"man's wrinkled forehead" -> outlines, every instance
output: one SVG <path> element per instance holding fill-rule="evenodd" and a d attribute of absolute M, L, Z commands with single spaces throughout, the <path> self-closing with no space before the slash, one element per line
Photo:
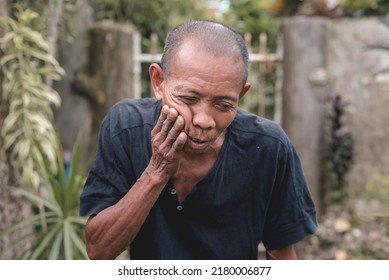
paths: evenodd
<path fill-rule="evenodd" d="M 183 40 L 176 52 L 171 56 L 166 66 L 165 73 L 165 78 L 168 78 L 170 74 L 174 73 L 180 75 L 178 71 L 182 71 L 176 67 L 178 62 L 182 63 L 183 62 L 201 65 L 200 61 L 207 62 L 202 66 L 207 68 L 214 66 L 213 64 L 221 60 L 225 60 L 225 68 L 219 70 L 223 72 L 228 71 L 232 68 L 236 71 L 237 74 L 241 73 L 243 81 L 244 77 L 244 63 L 241 55 L 239 50 L 235 51 L 230 49 L 225 52 L 223 51 L 218 51 L 212 48 L 208 48 L 204 42 L 200 37 L 193 36 L 187 38 Z"/>

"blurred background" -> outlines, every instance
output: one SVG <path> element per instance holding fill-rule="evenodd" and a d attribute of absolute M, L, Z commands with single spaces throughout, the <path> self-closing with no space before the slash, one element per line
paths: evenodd
<path fill-rule="evenodd" d="M 122 98 L 152 98 L 147 69 L 152 62 L 159 62 L 166 35 L 174 26 L 190 19 L 204 19 L 220 21 L 238 30 L 245 39 L 250 52 L 250 75 L 251 91 L 241 101 L 240 106 L 249 111 L 273 120 L 284 128 L 299 153 L 318 212 L 319 232 L 300 243 L 297 248 L 300 259 L 389 259 L 389 109 L 389 0 L 164 0 L 0 0 L 0 148 L 0 259 L 85 259 L 84 218 L 78 216 L 79 195 L 96 148 L 96 141 L 100 123 L 111 106 Z M 258 257 L 263 259 L 263 249 L 260 245 Z"/>

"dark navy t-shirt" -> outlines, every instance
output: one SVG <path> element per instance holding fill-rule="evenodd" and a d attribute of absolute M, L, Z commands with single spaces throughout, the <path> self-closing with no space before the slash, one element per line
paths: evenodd
<path fill-rule="evenodd" d="M 297 154 L 286 134 L 277 124 L 239 109 L 235 118 L 228 129 L 225 140 L 217 160 L 210 172 L 200 181 L 182 203 L 178 201 L 173 183 L 169 181 L 152 209 L 140 231 L 130 247 L 130 259 L 257 259 L 257 246 L 261 241 L 268 250 L 280 248 L 297 242 L 315 231 L 317 226 L 315 210 Z M 146 168 L 151 157 L 151 142 L 150 133 L 156 122 L 161 108 L 161 103 L 154 99 L 126 100 L 115 105 L 103 121 L 100 132 L 97 155 L 89 174 L 81 198 L 80 215 L 94 215 L 103 209 L 116 203 L 124 196 Z"/>

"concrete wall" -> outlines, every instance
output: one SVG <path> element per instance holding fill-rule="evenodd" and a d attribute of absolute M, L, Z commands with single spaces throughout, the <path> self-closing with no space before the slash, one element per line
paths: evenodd
<path fill-rule="evenodd" d="M 306 174 L 316 201 L 320 204 L 320 182 L 319 178 L 320 170 L 320 156 L 324 114 L 324 108 L 328 99 L 331 95 L 338 94 L 345 100 L 350 103 L 347 123 L 355 141 L 355 162 L 348 176 L 348 185 L 350 192 L 355 198 L 357 209 L 367 205 L 359 201 L 363 195 L 365 187 L 372 179 L 375 173 L 389 174 L 389 108 L 389 60 L 389 19 L 380 18 L 346 19 L 333 20 L 324 18 L 308 17 L 296 17 L 284 20 L 284 82 L 283 99 L 284 113 L 283 124 L 295 145 L 302 159 Z M 369 211 L 369 209 L 358 209 L 362 211 Z"/>

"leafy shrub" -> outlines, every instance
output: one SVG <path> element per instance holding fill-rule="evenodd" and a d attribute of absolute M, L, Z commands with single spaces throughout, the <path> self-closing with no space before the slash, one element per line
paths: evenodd
<path fill-rule="evenodd" d="M 3 74 L 2 95 L 3 100 L 9 104 L 9 112 L 4 121 L 1 131 L 3 142 L 2 152 L 7 152 L 10 162 L 22 184 L 26 186 L 31 186 L 36 189 L 40 187 L 40 180 L 39 167 L 42 162 L 42 156 L 46 156 L 54 173 L 56 169 L 55 148 L 57 138 L 52 122 L 53 114 L 52 106 L 59 106 L 61 101 L 58 93 L 44 82 L 45 77 L 57 81 L 65 72 L 50 53 L 50 46 L 40 33 L 30 28 L 31 22 L 40 15 L 29 10 L 21 10 L 16 14 L 17 20 L 9 18 L 0 17 L 0 27 L 6 28 L 6 33 L 0 40 L 0 49 L 4 52 L 0 62 L 0 68 Z M 35 142 L 39 142 L 42 152 L 37 149 Z"/>
<path fill-rule="evenodd" d="M 14 190 L 15 194 L 24 196 L 34 204 L 44 206 L 44 212 L 36 214 L 13 226 L 0 234 L 0 237 L 19 230 L 25 227 L 31 227 L 35 229 L 36 238 L 34 243 L 21 256 L 22 259 L 87 259 L 84 232 L 86 218 L 78 216 L 79 208 L 79 196 L 85 180 L 79 159 L 80 155 L 79 141 L 77 141 L 74 148 L 71 163 L 71 167 L 68 177 L 65 170 L 63 157 L 61 149 L 58 144 L 56 151 L 56 157 L 58 168 L 58 174 L 53 173 L 48 160 L 44 158 L 44 164 L 45 180 L 42 185 L 43 187 L 41 194 L 37 195 L 33 190 L 16 188 Z M 38 143 L 36 148 L 41 151 Z"/>

